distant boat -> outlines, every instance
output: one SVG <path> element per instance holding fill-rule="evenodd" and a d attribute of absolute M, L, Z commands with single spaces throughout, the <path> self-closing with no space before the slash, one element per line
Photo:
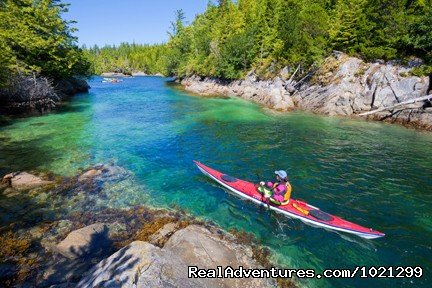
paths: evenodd
<path fill-rule="evenodd" d="M 123 82 L 123 80 L 116 78 L 103 78 L 103 81 L 101 82 L 106 83 L 116 83 Z"/>

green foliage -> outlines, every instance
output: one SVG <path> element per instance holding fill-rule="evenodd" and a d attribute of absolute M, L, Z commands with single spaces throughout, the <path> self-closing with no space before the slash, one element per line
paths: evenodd
<path fill-rule="evenodd" d="M 42 0 L 38 1 L 28 0 L 12 1 L 14 0 L 3 0 L 0 4 L 0 67 L 3 73 L 11 74 L 20 73 L 33 73 L 54 78 L 62 78 L 75 75 L 86 75 L 88 72 L 89 64 L 83 56 L 82 51 L 76 46 L 76 39 L 72 34 L 75 30 L 69 26 L 71 23 L 62 19 L 61 14 L 67 11 L 67 5 L 57 0 Z"/>
<path fill-rule="evenodd" d="M 129 73 L 136 71 L 143 71 L 149 74 L 165 73 L 165 60 L 167 53 L 166 45 L 143 45 L 123 43 L 117 47 L 113 46 L 107 46 L 100 48 L 95 45 L 94 47 L 87 49 L 83 49 L 87 58 L 92 64 L 92 72 L 98 74 L 111 71 Z"/>
<path fill-rule="evenodd" d="M 326 8 L 327 2 L 322 0 L 307 1 L 303 0 L 240 0 L 236 2 L 226 0 L 219 1 L 217 6 L 210 4 L 206 12 L 199 16 L 181 33 L 171 37 L 168 43 L 171 53 L 176 56 L 176 62 L 171 61 L 170 72 L 179 76 L 194 74 L 230 79 L 240 78 L 253 68 L 263 77 L 270 77 L 278 73 L 280 69 L 287 65 L 294 66 L 300 64 L 307 66 L 319 60 L 328 53 L 328 34 L 329 18 Z"/>
<path fill-rule="evenodd" d="M 237 79 L 245 76 L 252 69 L 261 77 L 275 77 L 284 66 L 290 67 L 292 72 L 299 65 L 305 70 L 313 65 L 319 64 L 333 50 L 339 50 L 368 60 L 383 59 L 407 59 L 412 56 L 423 58 L 427 65 L 432 65 L 432 10 L 431 0 L 236 0 L 220 0 L 209 3 L 205 12 L 197 16 L 189 26 L 185 26 L 183 10 L 176 11 L 175 18 L 171 25 L 170 37 L 168 43 L 162 45 L 146 46 L 122 44 L 118 47 L 93 48 L 87 51 L 97 73 L 110 70 L 143 70 L 148 73 L 161 72 L 168 75 L 188 76 L 193 74 L 230 79 Z"/>
<path fill-rule="evenodd" d="M 426 65 L 421 65 L 423 66 L 413 68 L 410 72 L 412 73 L 410 74 L 421 77 L 423 76 L 432 75 L 432 66 Z"/>

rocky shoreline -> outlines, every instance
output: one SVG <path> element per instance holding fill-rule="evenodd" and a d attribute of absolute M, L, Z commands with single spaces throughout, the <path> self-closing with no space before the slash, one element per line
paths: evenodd
<path fill-rule="evenodd" d="M 72 77 L 65 79 L 57 80 L 53 80 L 43 77 L 19 76 L 15 76 L 10 79 L 9 85 L 0 88 L 0 113 L 7 115 L 34 115 L 49 112 L 59 107 L 64 100 L 78 93 L 88 92 L 90 87 L 84 79 Z"/>
<path fill-rule="evenodd" d="M 218 95 L 237 96 L 279 111 L 287 111 L 296 109 L 308 111 L 324 115 L 358 117 L 406 125 L 432 131 L 432 105 L 430 99 L 407 104 L 388 109 L 386 108 L 427 95 L 432 94 L 432 82 L 430 76 L 419 77 L 412 75 L 412 69 L 417 63 L 407 67 L 394 63 L 367 63 L 358 58 L 350 57 L 346 54 L 335 52 L 332 56 L 327 58 L 323 65 L 314 73 L 298 81 L 288 78 L 294 73 L 287 68 L 281 71 L 278 77 L 271 80 L 261 80 L 251 71 L 244 80 L 226 81 L 213 78 L 194 76 L 176 80 L 188 91 L 202 95 Z M 361 116 L 360 114 L 384 108 L 383 111 L 366 116 Z"/>
<path fill-rule="evenodd" d="M 294 280 L 265 278 L 245 279 L 228 278 L 220 279 L 198 279 L 188 278 L 188 266 L 197 266 L 201 268 L 231 267 L 258 268 L 269 268 L 275 265 L 269 261 L 269 250 L 257 244 L 250 235 L 243 231 L 234 230 L 229 232 L 223 230 L 215 224 L 195 218 L 178 208 L 166 210 L 142 206 L 120 209 L 111 208 L 101 205 L 99 199 L 106 197 L 103 186 L 109 183 L 114 184 L 130 177 L 130 172 L 118 166 L 100 164 L 84 170 L 74 177 L 61 177 L 50 173 L 24 172 L 15 172 L 4 176 L 0 188 L 0 206 L 2 210 L 0 232 L 0 281 L 6 287 L 275 287 L 296 287 Z"/>
<path fill-rule="evenodd" d="M 143 77 L 148 76 L 161 77 L 165 77 L 164 75 L 160 73 L 152 74 L 148 74 L 143 71 L 133 71 L 135 72 L 131 72 L 130 74 L 122 72 L 105 72 L 100 75 L 101 77 L 112 78 L 135 77 Z"/>

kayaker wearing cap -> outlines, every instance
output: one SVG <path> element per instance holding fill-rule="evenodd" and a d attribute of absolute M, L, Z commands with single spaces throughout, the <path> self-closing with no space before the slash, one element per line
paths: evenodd
<path fill-rule="evenodd" d="M 290 183 L 289 183 L 287 174 L 284 170 L 275 171 L 277 181 L 275 183 L 271 182 L 264 183 L 264 181 L 260 182 L 260 186 L 264 188 L 266 186 L 272 190 L 272 193 L 264 193 L 265 197 L 270 199 L 270 201 L 278 205 L 284 205 L 288 204 L 291 194 L 292 188 Z M 260 191 L 263 192 L 265 191 Z"/>

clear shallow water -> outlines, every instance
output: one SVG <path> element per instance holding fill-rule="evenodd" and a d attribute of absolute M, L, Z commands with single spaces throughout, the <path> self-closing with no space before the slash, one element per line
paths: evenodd
<path fill-rule="evenodd" d="M 431 281 L 432 235 L 432 182 L 431 178 L 432 158 L 432 134 L 379 123 L 317 116 L 303 113 L 276 114 L 237 98 L 203 98 L 189 95 L 166 85 L 163 77 L 130 78 L 119 84 L 101 83 L 101 78 L 94 78 L 90 83 L 92 87 L 90 94 L 79 95 L 62 111 L 44 116 L 15 120 L 0 128 L 0 174 L 18 170 L 50 170 L 63 175 L 73 175 L 81 168 L 98 163 L 114 163 L 132 171 L 134 177 L 109 188 L 109 199 L 100 199 L 101 205 L 123 207 L 139 204 L 149 204 L 157 206 L 179 206 L 196 215 L 213 221 L 225 228 L 241 228 L 256 235 L 260 242 L 272 248 L 275 258 L 281 263 L 290 267 L 323 269 L 328 268 L 352 268 L 356 265 L 421 265 L 424 269 L 424 277 L 420 279 L 328 280 L 306 280 L 301 282 L 309 286 L 378 287 L 383 285 L 427 287 Z M 385 232 L 387 237 L 377 240 L 364 240 L 353 236 L 341 235 L 305 225 L 301 222 L 276 215 L 227 193 L 199 172 L 193 163 L 193 159 L 242 179 L 255 180 L 273 178 L 272 170 L 287 169 L 294 189 L 293 196 L 353 222 Z"/>

